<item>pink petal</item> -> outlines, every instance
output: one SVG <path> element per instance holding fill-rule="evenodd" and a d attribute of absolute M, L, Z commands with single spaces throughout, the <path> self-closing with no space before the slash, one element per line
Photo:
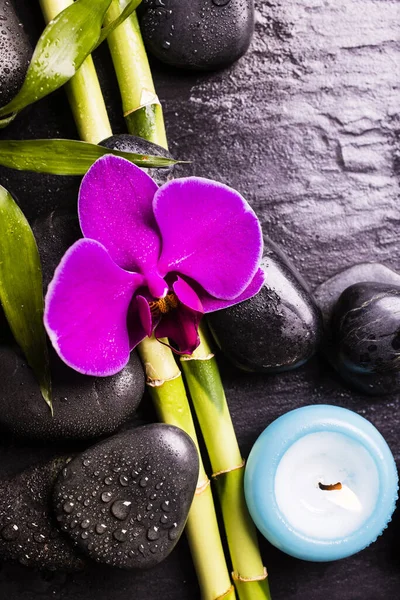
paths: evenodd
<path fill-rule="evenodd" d="M 155 268 L 160 252 L 160 240 L 157 226 L 153 213 L 152 202 L 158 186 L 146 173 L 128 161 L 108 154 L 97 161 L 89 170 L 83 179 L 79 195 L 78 208 L 81 227 L 85 237 L 97 240 L 103 244 L 116 264 L 129 271 L 149 272 Z"/>
<path fill-rule="evenodd" d="M 249 285 L 242 294 L 233 300 L 220 300 L 213 297 L 206 293 L 198 287 L 196 290 L 204 309 L 204 313 L 214 312 L 234 305 L 249 299 L 257 294 L 264 284 L 265 278 L 265 272 L 260 268 Z"/>
<path fill-rule="evenodd" d="M 192 287 L 185 281 L 181 278 L 179 276 L 172 287 L 175 293 L 178 298 L 184 305 L 192 310 L 197 312 L 204 313 L 203 307 L 198 295 L 196 293 Z"/>
<path fill-rule="evenodd" d="M 136 295 L 132 300 L 128 314 L 128 326 L 130 345 L 131 349 L 135 348 L 141 341 L 147 337 L 151 336 L 160 319 L 159 315 L 151 312 L 149 304 L 151 297 L 143 287 L 140 291 L 141 293 Z"/>
<path fill-rule="evenodd" d="M 193 177 L 171 181 L 158 190 L 154 198 L 154 214 L 160 230 L 162 241 L 162 251 L 158 266 L 160 275 L 164 276 L 169 272 L 177 272 L 187 276 L 197 282 L 212 296 L 222 299 L 234 299 L 246 289 L 256 273 L 262 252 L 262 238 L 260 226 L 256 216 L 251 208 L 238 192 L 222 184 L 205 179 Z"/>
<path fill-rule="evenodd" d="M 106 250 L 101 244 L 92 240 L 84 239 L 78 241 L 67 251 L 56 271 L 47 293 L 44 320 L 47 331 L 53 346 L 66 364 L 83 374 L 102 376 L 112 375 L 121 370 L 129 360 L 130 347 L 127 326 L 127 313 L 134 292 L 143 282 L 143 276 L 124 271 L 113 262 Z"/>

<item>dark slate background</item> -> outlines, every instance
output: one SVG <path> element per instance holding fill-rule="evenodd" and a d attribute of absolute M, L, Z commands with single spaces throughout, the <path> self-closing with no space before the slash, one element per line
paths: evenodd
<path fill-rule="evenodd" d="M 400 170 L 399 145 L 399 4 L 393 0 L 256 0 L 257 14 L 256 33 L 249 54 L 230 69 L 215 74 L 184 74 L 153 63 L 158 92 L 164 108 L 171 150 L 176 157 L 193 161 L 191 165 L 179 168 L 179 175 L 195 174 L 215 178 L 236 188 L 249 199 L 273 240 L 281 245 L 313 287 L 340 269 L 365 260 L 380 261 L 400 271 L 400 246 L 398 242 L 400 214 L 398 187 Z M 227 395 L 242 451 L 246 457 L 258 435 L 274 419 L 292 408 L 315 403 L 331 403 L 353 409 L 371 420 L 385 436 L 399 464 L 400 453 L 399 428 L 400 418 L 399 397 L 364 398 L 348 390 L 320 356 L 295 372 L 273 376 L 247 375 L 234 370 L 221 358 L 220 362 Z M 312 564 L 289 558 L 261 540 L 262 552 L 270 573 L 273 600 L 386 600 L 400 597 L 400 515 L 398 511 L 382 537 L 370 548 L 354 557 L 336 563 Z M 157 600 L 191 600 L 200 597 L 186 541 L 182 539 L 170 558 L 150 572 L 128 573 L 98 567 L 79 575 L 43 575 L 5 564 L 0 570 L 0 597 L 12 600 Z M 25 111 L 1 137 L 77 137 L 62 90 Z M 43 198 L 43 212 L 56 205 L 75 205 L 75 183 L 50 177 L 24 176 L 1 169 L 0 182 L 11 189 L 25 206 L 33 195 Z M 7 474 L 54 452 L 54 448 L 22 448 L 5 439 L 0 448 L 0 475 Z M 119 99 L 105 47 L 96 56 L 115 132 L 125 130 L 119 114 Z M 26 0 L 16 0 L 20 15 L 33 41 L 43 27 L 36 3 Z M 152 420 L 151 408 L 145 399 L 139 419 Z"/>

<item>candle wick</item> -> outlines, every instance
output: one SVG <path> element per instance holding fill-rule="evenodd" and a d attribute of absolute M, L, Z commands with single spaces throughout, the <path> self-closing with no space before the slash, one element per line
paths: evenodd
<path fill-rule="evenodd" d="M 319 481 L 318 485 L 320 489 L 324 491 L 328 491 L 341 490 L 342 488 L 342 484 L 339 482 L 332 484 L 326 485 L 320 482 Z"/>

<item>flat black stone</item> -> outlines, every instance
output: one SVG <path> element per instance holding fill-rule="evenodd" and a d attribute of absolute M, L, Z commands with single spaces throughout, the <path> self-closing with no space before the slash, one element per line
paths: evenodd
<path fill-rule="evenodd" d="M 81 570 L 85 564 L 81 556 L 65 538 L 60 531 L 52 511 L 52 500 L 53 486 L 59 473 L 66 465 L 68 457 L 62 457 L 34 467 L 23 472 L 12 478 L 0 481 L 0 560 L 16 561 L 25 566 L 51 570 L 72 571 Z"/>
<path fill-rule="evenodd" d="M 63 530 L 76 546 L 95 561 L 116 567 L 129 569 L 153 567 L 166 558 L 175 546 L 183 531 L 197 484 L 199 468 L 198 453 L 191 439 L 181 429 L 163 424 L 153 424 L 119 434 L 90 448 L 70 462 L 59 478 L 54 490 L 54 503 L 58 521 Z"/>

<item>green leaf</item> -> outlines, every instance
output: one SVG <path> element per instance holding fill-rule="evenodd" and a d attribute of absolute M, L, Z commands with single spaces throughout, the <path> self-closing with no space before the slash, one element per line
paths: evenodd
<path fill-rule="evenodd" d="M 40 260 L 37 245 L 31 229 L 22 212 L 6 189 L 0 185 L 0 301 L 15 339 L 21 348 L 38 381 L 44 399 L 52 411 L 52 401 L 51 384 L 48 349 L 43 321 L 44 302 L 42 288 L 42 276 Z"/>
<path fill-rule="evenodd" d="M 111 154 L 125 158 L 138 166 L 147 168 L 158 167 L 166 167 L 179 162 L 169 158 L 157 156 L 148 156 L 113 150 L 96 145 L 81 141 L 57 139 L 45 139 L 43 140 L 0 140 L 0 165 L 14 169 L 59 175 L 84 175 L 95 161 L 106 154 Z"/>
<path fill-rule="evenodd" d="M 118 18 L 117 18 L 102 29 L 102 32 L 99 40 L 96 46 L 97 47 L 107 38 L 109 34 L 113 31 L 121 24 L 135 11 L 137 7 L 141 4 L 142 0 L 138 0 L 129 2 Z"/>
<path fill-rule="evenodd" d="M 0 122 L 0 129 L 8 124 L 8 119 L 15 116 L 10 113 L 17 113 L 27 106 L 41 99 L 59 88 L 71 79 L 87 57 L 108 34 L 112 31 L 126 18 L 131 14 L 140 3 L 140 0 L 132 0 L 125 9 L 121 17 L 102 30 L 102 23 L 112 0 L 77 0 L 73 4 L 60 13 L 46 28 L 40 38 L 35 50 L 22 87 L 17 95 L 5 106 L 0 109 L 0 117 L 8 117 Z"/>

